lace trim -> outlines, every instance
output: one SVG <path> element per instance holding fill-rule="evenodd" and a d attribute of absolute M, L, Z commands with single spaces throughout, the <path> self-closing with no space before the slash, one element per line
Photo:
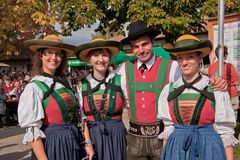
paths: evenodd
<path fill-rule="evenodd" d="M 221 136 L 222 142 L 223 140 L 224 147 L 233 147 L 240 142 L 233 136 L 235 135 L 231 135 L 229 136 Z"/>
<path fill-rule="evenodd" d="M 35 140 L 39 138 L 39 137 L 44 138 L 46 138 L 45 134 L 37 127 L 30 127 L 26 129 L 26 132 L 23 139 L 22 143 L 24 144 L 28 144 L 29 142 L 33 142 L 33 140 Z"/>

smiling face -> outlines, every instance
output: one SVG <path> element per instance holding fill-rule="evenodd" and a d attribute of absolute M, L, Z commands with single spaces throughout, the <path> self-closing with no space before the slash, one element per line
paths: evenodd
<path fill-rule="evenodd" d="M 51 48 L 47 48 L 43 50 L 42 56 L 41 60 L 42 58 L 42 63 L 43 71 L 49 74 L 54 75 L 57 69 L 60 65 L 62 61 L 63 54 L 61 49 Z"/>
<path fill-rule="evenodd" d="M 152 52 L 153 45 L 151 40 L 149 36 L 145 35 L 146 36 L 142 36 L 134 40 L 131 40 L 130 45 L 131 43 L 132 50 L 137 58 L 142 62 L 145 63 L 151 59 L 153 55 L 153 50 Z"/>
<path fill-rule="evenodd" d="M 201 62 L 202 58 L 195 52 L 191 52 L 187 53 L 182 53 L 178 55 L 177 56 L 177 60 L 178 64 L 181 69 L 183 73 L 183 75 L 186 79 L 190 79 L 194 77 L 194 76 L 199 70 L 199 63 Z"/>
<path fill-rule="evenodd" d="M 90 52 L 89 51 L 88 57 L 89 59 L 89 63 L 93 66 L 93 70 L 96 74 L 96 72 L 101 74 L 105 75 L 105 73 L 108 68 L 108 67 L 110 60 L 110 51 L 109 51 L 106 49 L 98 49 L 94 50 Z"/>

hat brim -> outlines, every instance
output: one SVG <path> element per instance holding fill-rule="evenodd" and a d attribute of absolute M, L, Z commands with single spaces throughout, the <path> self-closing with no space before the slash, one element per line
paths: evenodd
<path fill-rule="evenodd" d="M 150 29 L 146 28 L 148 29 L 145 29 L 130 35 L 127 37 L 121 40 L 122 45 L 130 43 L 130 41 L 134 39 L 143 35 L 148 35 L 154 38 L 155 37 L 159 34 L 156 30 Z"/>
<path fill-rule="evenodd" d="M 200 42 L 200 43 L 184 47 L 174 48 L 163 48 L 172 55 L 176 57 L 178 55 L 182 53 L 186 53 L 200 51 L 201 53 L 201 55 L 199 56 L 203 57 L 208 56 L 212 49 L 212 45 L 211 41 L 207 40 L 207 41 Z"/>
<path fill-rule="evenodd" d="M 67 54 L 67 56 L 73 56 L 74 54 L 74 49 L 75 51 L 77 47 L 72 45 L 59 42 L 48 41 L 44 40 L 29 40 L 25 42 L 25 45 L 29 47 L 32 51 L 37 52 L 38 49 L 43 48 L 53 48 L 60 49 L 64 50 Z"/>
<path fill-rule="evenodd" d="M 111 53 L 111 57 L 115 56 L 119 51 L 120 43 L 115 41 L 95 41 L 97 42 L 93 42 L 85 44 L 79 46 L 75 52 L 76 56 L 80 58 L 80 60 L 85 62 L 89 62 L 89 58 L 87 57 L 89 52 L 96 49 L 108 49 Z"/>

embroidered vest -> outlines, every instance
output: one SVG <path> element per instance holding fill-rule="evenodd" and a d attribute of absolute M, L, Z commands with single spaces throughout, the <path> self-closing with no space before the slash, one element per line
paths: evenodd
<path fill-rule="evenodd" d="M 75 116 L 76 112 L 76 108 L 77 102 L 73 92 L 69 89 L 65 87 L 63 87 L 53 91 L 51 95 L 42 101 L 45 117 L 43 120 L 43 124 L 45 125 L 52 124 L 64 124 L 64 123 L 72 121 Z M 49 87 L 43 82 L 38 80 L 34 80 L 30 82 L 33 83 L 35 83 L 43 92 L 43 94 L 47 92 L 49 89 Z"/>
<path fill-rule="evenodd" d="M 171 101 L 169 102 L 169 106 L 170 114 L 174 123 L 174 124 L 185 125 L 204 125 L 211 124 L 214 122 L 215 118 L 215 102 L 213 102 L 208 99 L 199 93 L 183 93 Z M 171 83 L 169 87 L 169 93 L 173 92 L 174 90 L 173 83 Z M 213 91 L 211 87 L 207 87 L 207 91 L 213 93 Z"/>
<path fill-rule="evenodd" d="M 122 115 L 123 107 L 124 104 L 123 99 L 123 95 L 121 87 L 121 79 L 120 75 L 116 74 L 115 75 L 109 82 L 110 83 L 106 83 L 106 87 L 105 90 L 98 89 L 97 91 L 93 91 L 90 84 L 87 80 L 82 81 L 82 89 L 83 103 L 84 111 L 86 115 L 90 121 L 97 121 L 115 119 L 121 119 Z"/>
<path fill-rule="evenodd" d="M 156 122 L 157 120 L 157 111 L 158 105 L 157 101 L 160 94 L 164 85 L 168 82 L 169 72 L 172 62 L 171 60 L 164 59 L 158 56 L 157 55 L 154 63 L 151 69 L 146 71 L 142 74 L 141 73 L 137 67 L 136 59 L 135 61 L 130 61 L 126 62 L 126 69 L 128 93 L 130 106 L 130 120 L 138 122 L 149 123 Z"/>

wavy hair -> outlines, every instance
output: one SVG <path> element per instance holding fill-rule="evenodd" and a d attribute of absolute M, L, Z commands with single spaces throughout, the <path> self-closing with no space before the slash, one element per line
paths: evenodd
<path fill-rule="evenodd" d="M 44 72 L 43 69 L 42 58 L 41 60 L 43 53 L 43 52 L 45 48 L 42 48 L 37 51 L 37 53 L 33 56 L 32 63 L 32 71 L 31 69 L 32 76 L 40 75 Z M 61 64 L 60 65 L 56 70 L 55 75 L 56 76 L 60 76 L 58 77 L 65 78 L 67 75 L 67 58 L 66 54 L 64 50 L 62 50 L 63 55 Z"/>

